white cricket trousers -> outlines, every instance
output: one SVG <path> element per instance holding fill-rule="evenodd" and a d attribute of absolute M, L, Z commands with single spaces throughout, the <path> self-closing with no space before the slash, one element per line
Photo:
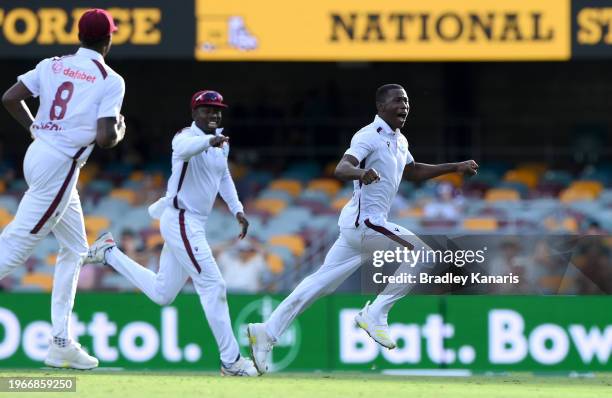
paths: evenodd
<path fill-rule="evenodd" d="M 20 203 L 14 219 L 6 227 L 0 236 L 0 279 L 6 277 L 17 267 L 24 264 L 40 241 L 51 232 L 55 235 L 60 247 L 54 272 L 51 309 L 52 335 L 63 338 L 70 338 L 70 321 L 82 259 L 87 253 L 88 247 L 80 199 L 76 187 L 80 168 L 83 162 L 76 162 L 86 148 L 75 150 L 75 158 L 70 158 L 38 139 L 31 143 L 26 153 L 23 164 L 23 171 L 28 188 Z"/>
<path fill-rule="evenodd" d="M 147 295 L 151 300 L 160 305 L 170 305 L 190 276 L 197 292 L 207 320 L 215 338 L 220 352 L 221 361 L 228 364 L 233 363 L 239 355 L 239 348 L 232 329 L 226 295 L 226 286 L 205 236 L 205 221 L 189 212 L 167 207 L 160 218 L 160 230 L 165 241 L 160 258 L 160 265 L 157 274 L 133 261 L 116 247 L 106 252 L 105 261 Z"/>
<path fill-rule="evenodd" d="M 376 225 L 366 219 L 354 228 L 341 228 L 340 235 L 326 256 L 323 265 L 315 272 L 304 279 L 294 290 L 273 312 L 265 323 L 267 333 L 274 340 L 278 340 L 294 319 L 320 297 L 331 293 L 336 290 L 339 285 L 361 266 L 368 253 L 375 249 L 392 250 L 396 247 L 404 247 L 408 242 L 415 248 L 428 248 L 418 237 L 408 230 L 394 223 L 386 222 Z M 370 315 L 381 323 L 386 323 L 388 314 L 393 304 L 406 295 L 411 290 L 411 286 L 407 284 L 389 284 L 376 298 L 370 307 Z M 402 264 L 395 273 L 418 273 L 422 268 L 422 263 L 412 267 Z"/>

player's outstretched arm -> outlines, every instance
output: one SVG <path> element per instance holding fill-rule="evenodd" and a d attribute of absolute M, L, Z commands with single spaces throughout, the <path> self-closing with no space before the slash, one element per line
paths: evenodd
<path fill-rule="evenodd" d="M 469 160 L 463 162 L 453 163 L 449 163 L 434 165 L 414 162 L 406 166 L 404 170 L 404 178 L 410 181 L 420 182 L 446 174 L 456 172 L 466 175 L 474 175 L 477 173 L 479 166 L 474 160 Z"/>
<path fill-rule="evenodd" d="M 343 181 L 347 181 L 358 180 L 367 185 L 373 182 L 380 180 L 380 176 L 376 170 L 372 168 L 366 170 L 358 167 L 359 163 L 358 159 L 351 155 L 345 154 L 336 167 L 334 174 L 335 177 Z"/>
<path fill-rule="evenodd" d="M 97 120 L 97 126 L 96 143 L 102 148 L 111 148 L 117 145 L 124 138 L 126 127 L 123 115 L 119 115 L 119 118 L 111 117 L 105 117 Z"/>
<path fill-rule="evenodd" d="M 24 100 L 32 96 L 32 92 L 20 81 L 11 87 L 2 95 L 2 104 L 15 120 L 27 130 L 30 131 L 31 126 L 34 121 L 34 118 Z"/>

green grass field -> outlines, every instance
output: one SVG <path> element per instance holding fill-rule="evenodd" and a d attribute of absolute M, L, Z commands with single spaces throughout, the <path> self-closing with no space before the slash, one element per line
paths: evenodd
<path fill-rule="evenodd" d="M 362 373 L 284 373 L 255 378 L 230 378 L 211 373 L 106 371 L 102 369 L 88 372 L 74 371 L 16 370 L 0 371 L 0 377 L 35 376 L 57 377 L 61 376 L 76 377 L 77 393 L 20 393 L 11 395 L 19 398 L 32 397 L 56 397 L 121 398 L 125 397 L 148 398 L 160 397 L 167 398 L 214 397 L 263 397 L 267 398 L 280 397 L 378 397 L 382 398 L 402 396 L 414 398 L 446 397 L 451 398 L 520 398 L 612 398 L 612 373 L 600 374 L 587 378 L 572 378 L 557 376 L 534 376 L 526 374 L 512 374 L 503 376 L 443 377 L 422 377 L 390 376 Z M 0 396 L 9 396 L 1 392 Z"/>

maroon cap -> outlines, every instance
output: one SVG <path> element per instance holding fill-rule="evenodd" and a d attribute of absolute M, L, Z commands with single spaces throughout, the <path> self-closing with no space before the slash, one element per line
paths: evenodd
<path fill-rule="evenodd" d="M 89 40 L 99 40 L 104 38 L 118 30 L 111 15 L 106 10 L 100 9 L 89 9 L 81 17 L 78 24 L 79 32 L 79 38 Z"/>
<path fill-rule="evenodd" d="M 223 96 L 219 93 L 215 91 L 209 90 L 203 90 L 195 93 L 192 97 L 191 102 L 191 106 L 192 110 L 198 107 L 203 106 L 208 106 L 215 107 L 226 108 L 229 106 L 223 102 Z"/>

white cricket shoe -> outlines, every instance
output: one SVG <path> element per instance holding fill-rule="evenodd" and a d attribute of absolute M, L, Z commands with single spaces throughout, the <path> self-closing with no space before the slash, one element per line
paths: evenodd
<path fill-rule="evenodd" d="M 71 368 L 83 370 L 92 369 L 98 367 L 99 363 L 98 359 L 89 355 L 81 347 L 81 345 L 73 341 L 72 341 L 65 347 L 61 347 L 51 341 L 47 356 L 44 362 L 47 366 L 58 368 Z"/>
<path fill-rule="evenodd" d="M 82 264 L 101 264 L 106 265 L 105 256 L 105 252 L 112 247 L 116 247 L 116 243 L 111 233 L 109 232 L 105 232 L 97 238 L 95 242 L 91 245 L 85 258 Z"/>
<path fill-rule="evenodd" d="M 268 358 L 272 350 L 274 341 L 268 336 L 263 323 L 256 323 L 252 324 L 249 324 L 247 328 L 247 334 L 249 341 L 251 357 L 258 372 L 261 374 L 268 372 Z"/>
<path fill-rule="evenodd" d="M 391 338 L 389 332 L 389 328 L 387 324 L 376 324 L 375 320 L 369 315 L 369 308 L 370 302 L 368 301 L 365 306 L 357 315 L 355 319 L 357 326 L 365 330 L 370 337 L 380 345 L 389 349 L 393 349 L 396 347 L 396 343 Z"/>
<path fill-rule="evenodd" d="M 259 374 L 253 363 L 253 361 L 247 358 L 240 356 L 240 358 L 228 367 L 222 362 L 221 369 L 221 376 L 245 376 L 249 377 L 258 376 Z"/>

